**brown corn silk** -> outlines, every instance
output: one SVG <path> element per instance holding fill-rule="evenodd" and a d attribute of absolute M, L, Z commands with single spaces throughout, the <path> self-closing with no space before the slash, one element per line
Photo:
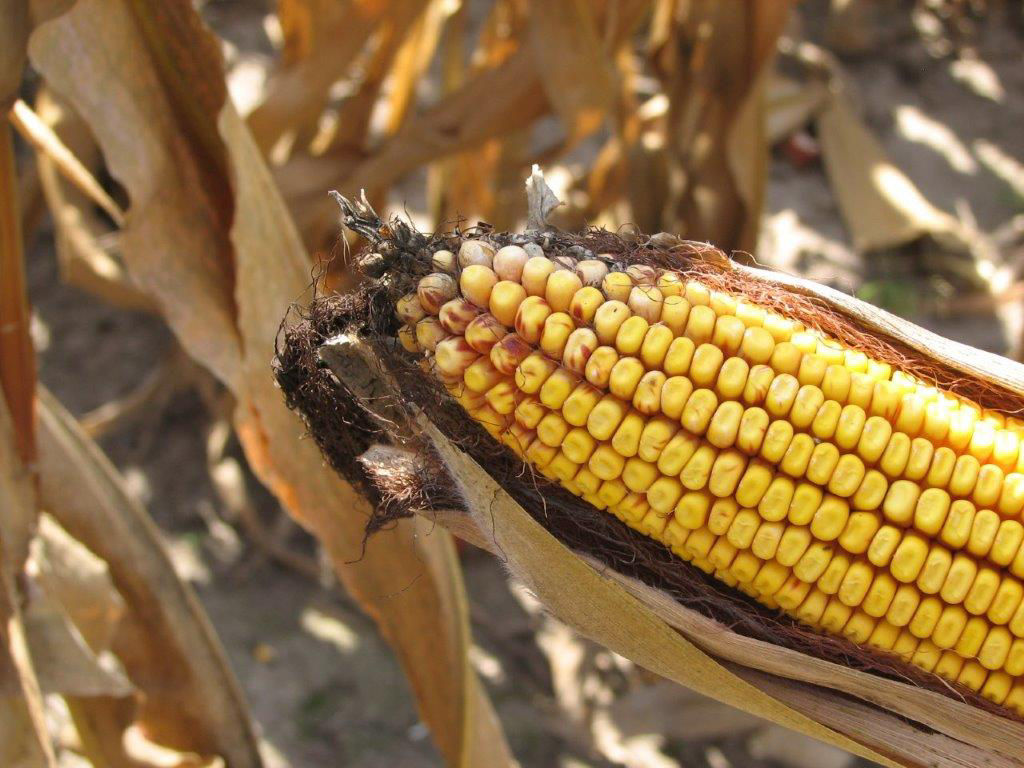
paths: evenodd
<path fill-rule="evenodd" d="M 485 227 L 425 237 L 397 220 L 386 226 L 374 221 L 362 221 L 360 231 L 375 243 L 355 260 L 368 275 L 360 290 L 350 295 L 321 297 L 283 335 L 275 367 L 290 405 L 304 414 L 312 433 L 335 468 L 357 482 L 379 504 L 367 527 L 369 533 L 399 516 L 460 507 L 450 483 L 425 447 L 415 445 L 402 461 L 393 453 L 365 453 L 375 443 L 409 443 L 372 418 L 317 360 L 317 347 L 338 333 L 356 333 L 374 349 L 382 369 L 397 380 L 406 399 L 424 411 L 446 436 L 476 459 L 535 518 L 572 549 L 589 554 L 617 571 L 665 591 L 684 605 L 713 618 L 738 633 L 968 701 L 982 709 L 1009 717 L 1008 712 L 965 687 L 957 686 L 889 654 L 813 630 L 776 611 L 771 611 L 679 559 L 663 544 L 637 532 L 540 475 L 487 434 L 449 397 L 439 381 L 424 375 L 416 360 L 393 342 L 400 323 L 394 313 L 395 300 L 413 290 L 421 277 L 433 271 L 429 256 L 441 247 L 457 253 L 463 238 L 483 238 L 497 247 L 512 243 L 538 242 L 549 258 L 602 254 L 619 267 L 640 264 L 679 271 L 716 290 L 734 294 L 826 334 L 847 346 L 985 407 L 1009 414 L 1020 410 L 1020 398 L 1011 390 L 932 360 L 903 343 L 869 332 L 818 298 L 787 290 L 752 273 L 735 268 L 721 252 L 709 246 L 665 237 L 591 230 L 578 235 L 539 231 L 527 237 L 493 233 Z"/>

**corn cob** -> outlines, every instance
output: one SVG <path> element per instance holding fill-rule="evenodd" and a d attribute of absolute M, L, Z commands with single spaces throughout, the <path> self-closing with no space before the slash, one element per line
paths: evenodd
<path fill-rule="evenodd" d="M 818 630 L 890 652 L 1024 715 L 1024 423 L 946 392 L 739 296 L 726 294 L 676 272 L 637 265 L 615 271 L 611 257 L 578 261 L 548 258 L 537 245 L 495 247 L 482 240 L 464 240 L 457 255 L 439 250 L 431 260 L 436 270 L 396 303 L 401 345 L 417 354 L 475 420 L 540 473 L 666 547 L 701 570 Z"/>

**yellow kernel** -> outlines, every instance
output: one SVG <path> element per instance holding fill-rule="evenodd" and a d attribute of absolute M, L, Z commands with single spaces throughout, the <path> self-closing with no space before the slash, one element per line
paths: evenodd
<path fill-rule="evenodd" d="M 635 408 L 644 415 L 654 415 L 660 410 L 662 391 L 667 379 L 663 373 L 655 370 L 644 374 L 640 379 L 635 388 L 632 401 Z"/>
<path fill-rule="evenodd" d="M 814 541 L 812 536 L 812 541 L 799 560 L 794 566 L 794 574 L 799 578 L 810 583 L 816 582 L 824 573 L 832 558 L 835 551 L 834 545 L 823 542 Z"/>
<path fill-rule="evenodd" d="M 943 488 L 949 484 L 957 458 L 956 453 L 944 445 L 935 450 L 930 467 L 924 481 L 928 486 Z"/>
<path fill-rule="evenodd" d="M 909 525 L 912 521 L 914 512 L 922 489 L 917 484 L 907 480 L 896 480 L 890 485 L 882 506 L 882 511 L 888 520 L 901 525 Z"/>
<path fill-rule="evenodd" d="M 793 403 L 800 388 L 800 384 L 793 376 L 786 374 L 780 374 L 774 378 L 768 389 L 764 402 L 764 408 L 772 416 L 776 418 L 782 418 L 787 416 L 793 407 Z"/>
<path fill-rule="evenodd" d="M 577 291 L 581 290 L 584 282 L 572 271 L 563 269 L 552 272 L 546 281 L 544 296 L 554 312 L 566 313 L 570 308 L 573 299 Z"/>
<path fill-rule="evenodd" d="M 955 646 L 967 624 L 967 615 L 963 608 L 957 605 L 948 605 L 944 607 L 932 634 L 932 640 L 939 648 L 949 649 Z"/>
<path fill-rule="evenodd" d="M 775 341 L 769 332 L 760 327 L 748 327 L 744 333 L 740 346 L 739 355 L 751 365 L 767 364 L 771 359 L 775 346 Z"/>
<path fill-rule="evenodd" d="M 868 561 L 879 567 L 888 566 L 900 542 L 902 535 L 901 530 L 891 525 L 882 525 L 872 539 L 867 552 Z"/>
<path fill-rule="evenodd" d="M 932 597 L 926 597 L 920 601 L 912 619 L 908 626 L 911 633 L 916 637 L 923 640 L 931 637 L 945 607 L 939 599 Z"/>
<path fill-rule="evenodd" d="M 869 512 L 852 512 L 849 517 L 845 527 L 838 540 L 841 546 L 847 551 L 854 554 L 862 554 L 866 552 L 881 524 L 876 514 Z"/>
<path fill-rule="evenodd" d="M 751 551 L 762 560 L 770 560 L 774 557 L 786 525 L 780 522 L 765 522 L 761 523 L 751 543 Z"/>
<path fill-rule="evenodd" d="M 877 416 L 871 416 L 865 421 L 857 447 L 857 452 L 865 462 L 873 463 L 880 459 L 892 435 L 892 426 L 884 419 Z"/>
<path fill-rule="evenodd" d="M 999 513 L 1004 517 L 1010 518 L 1019 516 L 1024 506 L 1024 474 L 1013 472 L 1006 475 L 1000 493 L 996 508 Z"/>
<path fill-rule="evenodd" d="M 997 514 L 991 510 L 982 509 L 975 514 L 969 539 L 966 548 L 969 553 L 978 557 L 985 557 L 991 548 L 999 529 L 1000 520 Z"/>
<path fill-rule="evenodd" d="M 690 368 L 689 376 L 696 387 L 709 387 L 717 378 L 724 359 L 722 351 L 713 345 L 705 343 L 698 346 L 694 353 Z"/>
<path fill-rule="evenodd" d="M 622 302 L 626 302 L 634 286 L 632 278 L 627 274 L 623 272 L 610 272 L 604 278 L 601 284 L 601 288 L 605 296 L 610 300 L 614 300 Z"/>
<path fill-rule="evenodd" d="M 732 356 L 738 353 L 746 328 L 742 321 L 732 315 L 720 315 L 716 321 L 712 342 L 717 348 L 721 349 L 726 356 Z"/>
<path fill-rule="evenodd" d="M 828 490 L 835 495 L 845 498 L 852 497 L 856 492 L 864 478 L 866 470 L 860 458 L 853 454 L 844 454 L 840 459 L 828 484 Z"/>
<path fill-rule="evenodd" d="M 651 484 L 646 493 L 648 502 L 653 510 L 663 513 L 672 511 L 683 493 L 683 486 L 675 477 L 660 477 Z"/>
<path fill-rule="evenodd" d="M 754 510 L 742 509 L 735 515 L 726 535 L 730 543 L 742 550 L 749 549 L 754 538 L 763 521 Z"/>
<path fill-rule="evenodd" d="M 793 567 L 803 556 L 812 542 L 812 537 L 808 528 L 797 526 L 788 526 L 782 536 L 776 554 L 776 558 L 779 563 L 787 567 Z"/>
<path fill-rule="evenodd" d="M 664 372 L 670 376 L 685 376 L 689 371 L 696 347 L 693 341 L 684 337 L 677 337 L 670 345 L 664 361 Z"/>
<path fill-rule="evenodd" d="M 685 286 L 681 276 L 678 272 L 670 271 L 664 271 L 658 277 L 655 284 L 662 292 L 664 296 L 682 296 Z"/>
<path fill-rule="evenodd" d="M 546 379 L 537 394 L 541 402 L 549 408 L 557 410 L 561 408 L 566 400 L 579 383 L 578 377 L 563 368 L 558 368 Z"/>
<path fill-rule="evenodd" d="M 734 446 L 744 411 L 742 404 L 734 401 L 727 401 L 720 404 L 714 414 L 708 427 L 706 437 L 711 444 L 719 448 L 728 448 Z"/>
<path fill-rule="evenodd" d="M 1002 580 L 990 606 L 987 612 L 987 616 L 994 624 L 1007 624 L 1012 618 L 1024 599 L 1024 588 L 1019 581 L 1008 577 Z"/>
<path fill-rule="evenodd" d="M 917 502 L 914 514 L 914 527 L 929 536 L 935 536 L 943 527 L 951 505 L 951 500 L 947 492 L 939 488 L 928 488 L 922 492 Z"/>
<path fill-rule="evenodd" d="M 705 488 L 710 477 L 712 468 L 718 453 L 712 447 L 702 444 L 689 459 L 679 476 L 683 484 L 687 489 L 695 491 Z"/>
<path fill-rule="evenodd" d="M 734 449 L 729 449 L 721 451 L 713 464 L 708 483 L 708 488 L 715 497 L 728 497 L 733 495 L 745 471 L 748 460 L 745 455 Z"/>
<path fill-rule="evenodd" d="M 798 525 L 808 525 L 824 499 L 824 492 L 818 487 L 808 483 L 801 482 L 796 484 L 788 514 L 788 520 L 792 523 Z"/>
<path fill-rule="evenodd" d="M 584 371 L 584 375 L 587 381 L 596 387 L 603 388 L 607 387 L 613 369 L 620 357 L 614 348 L 607 346 L 599 346 L 588 358 Z"/>
<path fill-rule="evenodd" d="M 660 322 L 665 324 L 672 331 L 675 336 L 681 336 L 685 329 L 689 317 L 690 307 L 688 300 L 681 296 L 666 296 L 663 302 L 661 317 Z"/>
<path fill-rule="evenodd" d="M 895 626 L 904 627 L 908 626 L 914 615 L 921 601 L 920 592 L 912 585 L 904 583 L 898 586 L 886 614 L 886 620 Z"/>
<path fill-rule="evenodd" d="M 607 444 L 601 444 L 594 450 L 587 464 L 589 470 L 602 480 L 613 480 L 619 478 L 625 466 L 625 458 Z"/>
<path fill-rule="evenodd" d="M 640 359 L 648 370 L 661 369 L 674 338 L 671 329 L 661 323 L 650 326 L 643 340 L 640 350 Z"/>
<path fill-rule="evenodd" d="M 736 303 L 735 315 L 745 323 L 749 327 L 759 327 L 763 325 L 766 312 L 762 307 L 752 304 L 746 301 L 741 300 Z"/>
<path fill-rule="evenodd" d="M 735 498 L 737 503 L 744 507 L 753 508 L 757 506 L 770 486 L 773 480 L 773 474 L 771 468 L 759 460 L 753 460 L 749 464 L 736 490 Z"/>
<path fill-rule="evenodd" d="M 485 393 L 502 379 L 502 374 L 497 371 L 489 359 L 485 357 L 481 357 L 469 365 L 465 371 L 463 377 L 467 388 L 473 392 Z"/>
<path fill-rule="evenodd" d="M 726 359 L 719 372 L 715 387 L 717 393 L 724 399 L 738 399 L 743 394 L 749 372 L 749 367 L 747 363 L 738 357 L 731 357 Z"/>
<path fill-rule="evenodd" d="M 823 629 L 834 634 L 840 633 L 849 622 L 853 614 L 853 610 L 836 599 L 830 599 L 822 615 L 820 621 Z"/>
<path fill-rule="evenodd" d="M 695 435 L 703 435 L 707 428 L 718 405 L 717 396 L 710 389 L 696 389 L 685 404 L 681 417 L 682 426 Z"/>
<path fill-rule="evenodd" d="M 861 605 L 871 585 L 874 575 L 874 570 L 869 564 L 862 561 L 855 561 L 850 565 L 841 582 L 837 595 L 841 602 L 850 607 L 857 607 Z"/>
<path fill-rule="evenodd" d="M 697 530 L 706 524 L 712 501 L 711 495 L 705 492 L 697 491 L 690 491 L 683 494 L 674 509 L 674 516 L 677 522 L 686 529 Z"/>
<path fill-rule="evenodd" d="M 998 501 L 1004 482 L 1004 473 L 1000 468 L 992 464 L 982 464 L 971 499 L 980 507 L 994 507 Z"/>
<path fill-rule="evenodd" d="M 685 330 L 683 334 L 697 345 L 710 342 L 713 335 L 714 327 L 717 317 L 714 311 L 709 306 L 701 305 L 691 306 Z"/>
<path fill-rule="evenodd" d="M 600 342 L 604 345 L 613 345 L 620 329 L 627 319 L 632 316 L 632 312 L 625 303 L 615 300 L 610 300 L 603 303 L 597 310 L 594 317 L 594 329 Z"/>
<path fill-rule="evenodd" d="M 872 415 L 881 417 L 889 423 L 894 422 L 899 408 L 901 395 L 898 388 L 893 382 L 885 380 L 878 380 L 874 385 L 870 409 Z"/>
<path fill-rule="evenodd" d="M 844 450 L 851 450 L 855 448 L 860 440 L 866 421 L 866 415 L 863 409 L 856 405 L 847 405 L 842 410 L 834 437 L 836 444 Z"/>
<path fill-rule="evenodd" d="M 749 455 L 756 455 L 760 450 L 770 421 L 766 412 L 759 408 L 749 408 L 744 411 L 741 419 L 736 439 L 736 447 Z"/>
<path fill-rule="evenodd" d="M 659 476 L 656 466 L 635 457 L 632 457 L 626 460 L 622 476 L 623 481 L 630 490 L 640 493 L 647 491 L 651 485 Z"/>
<path fill-rule="evenodd" d="M 813 439 L 805 433 L 795 434 L 779 465 L 780 470 L 794 477 L 801 477 L 806 473 L 808 464 L 815 444 Z"/>
<path fill-rule="evenodd" d="M 860 510 L 875 510 L 879 509 L 888 490 L 888 482 L 884 475 L 876 470 L 871 469 L 866 471 L 864 478 L 850 501 L 852 508 Z"/>
<path fill-rule="evenodd" d="M 930 595 L 938 593 L 942 588 L 952 564 L 952 556 L 950 552 L 939 546 L 932 546 L 930 549 L 916 581 L 917 585 L 922 592 Z"/>
<path fill-rule="evenodd" d="M 587 429 L 597 440 L 602 441 L 610 439 L 628 411 L 628 406 L 620 400 L 608 394 L 599 401 L 589 413 L 586 424 Z"/>
<path fill-rule="evenodd" d="M 691 304 L 710 306 L 710 290 L 703 284 L 695 280 L 690 280 L 685 283 L 684 294 Z"/>
<path fill-rule="evenodd" d="M 689 379 L 683 376 L 672 376 L 666 380 L 661 390 L 661 402 L 660 407 L 663 414 L 669 418 L 678 419 L 682 416 L 685 407 L 693 393 L 693 386 Z"/>
<path fill-rule="evenodd" d="M 786 374 L 795 377 L 799 371 L 802 354 L 799 349 L 792 342 L 784 341 L 775 345 L 770 361 L 770 365 L 777 374 Z"/>
<path fill-rule="evenodd" d="M 772 522 L 784 520 L 789 513 L 796 487 L 791 479 L 782 475 L 777 475 L 771 481 L 757 504 L 757 508 L 762 517 L 767 521 Z"/>
<path fill-rule="evenodd" d="M 826 398 L 841 404 L 846 403 L 849 394 L 851 383 L 851 373 L 843 365 L 829 365 L 826 369 L 825 375 L 821 386 Z"/>
<path fill-rule="evenodd" d="M 778 420 L 771 423 L 765 433 L 760 450 L 761 457 L 770 463 L 777 464 L 782 460 L 794 437 L 794 431 L 792 425 L 786 421 Z"/>
<path fill-rule="evenodd" d="M 797 377 L 803 385 L 808 385 L 818 387 L 822 384 L 828 364 L 824 357 L 814 354 L 804 354 L 801 359 Z"/>
<path fill-rule="evenodd" d="M 584 426 L 591 411 L 603 396 L 600 390 L 586 383 L 579 383 L 562 405 L 562 413 L 567 422 L 574 426 Z"/>
<path fill-rule="evenodd" d="M 662 415 L 647 420 L 643 429 L 638 447 L 638 455 L 646 461 L 657 462 L 668 443 L 678 430 L 678 424 Z"/>
<path fill-rule="evenodd" d="M 574 427 L 567 432 L 561 445 L 561 449 L 569 459 L 578 464 L 585 464 L 593 453 L 597 446 L 596 440 L 584 429 L 580 427 Z"/>
<path fill-rule="evenodd" d="M 611 393 L 624 400 L 631 400 L 639 382 L 645 372 L 643 365 L 637 358 L 629 357 L 621 357 L 612 368 L 609 378 L 608 387 Z"/>
<path fill-rule="evenodd" d="M 980 615 L 985 614 L 993 603 L 1001 582 L 1000 572 L 988 567 L 984 567 L 979 569 L 977 574 L 964 601 L 964 606 L 972 615 Z"/>
<path fill-rule="evenodd" d="M 662 474 L 669 476 L 679 475 L 700 446 L 700 439 L 680 429 L 668 442 L 657 461 L 658 467 Z"/>
<path fill-rule="evenodd" d="M 465 338 L 468 345 L 479 353 L 486 354 L 490 352 L 491 348 L 508 334 L 507 329 L 492 314 L 481 314 L 468 324 L 465 333 Z"/>
<path fill-rule="evenodd" d="M 813 385 L 803 384 L 798 391 L 789 414 L 789 418 L 797 429 L 804 430 L 811 426 L 824 402 L 824 396 L 820 389 Z"/>
<path fill-rule="evenodd" d="M 827 594 L 831 595 L 835 595 L 838 591 L 847 570 L 852 562 L 848 556 L 843 553 L 835 552 L 829 562 L 824 571 L 817 581 L 817 587 Z"/>
<path fill-rule="evenodd" d="M 642 317 L 635 315 L 625 320 L 619 327 L 614 340 L 614 346 L 621 355 L 634 355 L 638 354 L 649 328 L 649 322 Z"/>
<path fill-rule="evenodd" d="M 912 532 L 903 536 L 892 557 L 890 564 L 891 573 L 899 581 L 906 584 L 916 581 L 921 573 L 929 553 L 929 546 L 926 540 Z"/>
<path fill-rule="evenodd" d="M 569 315 L 562 312 L 557 312 L 550 315 L 545 321 L 539 342 L 540 349 L 551 358 L 561 360 L 569 337 L 575 331 L 575 325 Z"/>
<path fill-rule="evenodd" d="M 646 420 L 636 411 L 627 413 L 612 437 L 611 445 L 617 452 L 626 457 L 635 456 L 638 450 L 640 437 Z"/>
<path fill-rule="evenodd" d="M 594 317 L 598 309 L 605 301 L 603 294 L 594 287 L 587 286 L 577 291 L 570 302 L 569 313 L 579 325 L 588 325 L 593 322 Z M 523 291 L 525 297 L 525 288 Z"/>
<path fill-rule="evenodd" d="M 898 477 L 902 475 L 910 455 L 911 445 L 911 439 L 905 434 L 901 432 L 894 432 L 877 466 L 882 471 L 890 477 Z"/>
<path fill-rule="evenodd" d="M 915 481 L 920 481 L 926 476 L 932 461 L 934 450 L 932 443 L 924 438 L 914 438 L 911 443 L 910 454 L 902 475 L 907 479 Z"/>
<path fill-rule="evenodd" d="M 861 609 L 867 614 L 875 618 L 881 618 L 885 616 L 895 596 L 897 583 L 888 573 L 878 572 L 865 596 Z M 898 629 L 894 626 L 890 625 L 893 629 L 893 635 L 898 634 Z"/>
<path fill-rule="evenodd" d="M 546 287 L 549 277 L 555 272 L 557 268 L 554 262 L 544 256 L 535 256 L 526 261 L 522 269 L 521 281 L 530 297 L 543 297 L 546 291 Z"/>
<path fill-rule="evenodd" d="M 492 290 L 498 281 L 498 277 L 490 267 L 482 264 L 471 264 L 463 269 L 460 278 L 460 289 L 463 297 L 475 305 L 485 309 L 489 307 L 489 301 Z"/>
<path fill-rule="evenodd" d="M 819 409 L 811 425 L 811 432 L 813 436 L 821 440 L 831 440 L 835 433 L 842 410 L 842 406 L 837 402 L 833 400 L 826 400 Z"/>
<path fill-rule="evenodd" d="M 848 504 L 843 500 L 831 495 L 826 495 L 821 504 L 815 512 L 810 522 L 812 535 L 823 541 L 832 541 L 838 538 L 846 526 L 850 514 Z"/>
<path fill-rule="evenodd" d="M 989 553 L 989 558 L 996 564 L 1002 566 L 1009 566 L 1024 542 L 1024 526 L 1015 520 L 1003 520 L 1000 524 Z"/>
<path fill-rule="evenodd" d="M 819 485 L 827 485 L 840 459 L 840 453 L 834 444 L 822 442 L 815 446 L 811 454 L 806 473 L 807 479 Z"/>
<path fill-rule="evenodd" d="M 731 525 L 733 520 L 739 511 L 739 507 L 735 500 L 726 498 L 719 498 L 714 501 L 710 510 L 707 524 L 710 531 L 716 535 L 721 536 L 725 536 Z"/>

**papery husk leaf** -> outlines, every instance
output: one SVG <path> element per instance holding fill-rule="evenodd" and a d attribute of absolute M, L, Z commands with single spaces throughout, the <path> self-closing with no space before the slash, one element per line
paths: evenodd
<path fill-rule="evenodd" d="M 148 6 L 82 0 L 71 13 L 37 31 L 31 44 L 33 59 L 50 84 L 85 114 L 116 178 L 123 183 L 131 201 L 122 250 L 131 275 L 157 300 L 185 349 L 226 383 L 236 400 L 235 425 L 251 467 L 294 516 L 321 538 L 343 583 L 377 621 L 406 669 L 423 715 L 446 759 L 453 764 L 505 765 L 509 760 L 504 738 L 468 660 L 468 624 L 461 575 L 450 537 L 444 532 L 425 537 L 410 520 L 362 547 L 364 523 L 373 509 L 349 484 L 324 467 L 300 420 L 286 409 L 267 369 L 281 317 L 309 287 L 309 262 L 256 145 L 222 90 L 221 61 L 209 51 L 216 43 L 187 1 Z M 233 765 L 258 765 L 242 702 L 222 702 L 207 721 L 214 736 L 232 720 L 238 723 L 230 741 L 217 751 Z M 103 56 L 67 57 L 67 50 L 103 51 Z M 204 190 L 201 174 L 219 173 Z M 199 704 L 179 707 L 183 712 L 199 712 Z M 195 102 L 191 97 L 193 88 L 203 96 Z"/>

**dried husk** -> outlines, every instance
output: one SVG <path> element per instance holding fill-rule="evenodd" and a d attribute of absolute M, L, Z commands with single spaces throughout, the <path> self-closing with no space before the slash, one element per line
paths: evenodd
<path fill-rule="evenodd" d="M 303 410 L 313 434 L 336 469 L 352 472 L 344 451 L 354 451 L 374 434 L 356 415 L 361 409 L 377 420 L 378 440 L 400 447 L 374 450 L 364 458 L 370 489 L 386 514 L 414 510 L 500 557 L 511 573 L 532 589 L 551 612 L 586 635 L 658 673 L 715 698 L 886 765 L 927 766 L 1024 765 L 1024 724 L 1014 715 L 953 686 L 935 681 L 922 686 L 922 672 L 901 674 L 895 661 L 882 675 L 862 670 L 853 659 L 849 665 L 750 636 L 680 601 L 670 592 L 617 571 L 599 551 L 575 552 L 546 530 L 547 510 L 523 508 L 522 488 L 512 489 L 491 463 L 474 460 L 479 448 L 459 434 L 453 442 L 450 423 L 431 424 L 440 411 L 402 378 L 377 327 L 354 328 L 321 304 L 320 330 L 352 331 L 332 339 L 319 338 L 319 357 L 333 371 L 334 402 L 349 420 L 346 450 L 324 433 L 331 426 L 312 400 L 304 400 L 299 388 L 325 386 L 289 367 L 296 336 L 287 336 L 278 360 L 278 376 L 292 406 Z M 735 264 L 714 248 L 665 235 L 628 237 L 592 230 L 575 237 L 549 231 L 526 233 L 562 249 L 572 243 L 618 245 L 629 258 L 694 271 L 724 287 L 744 286 L 779 308 L 850 341 L 987 406 L 1014 413 L 1024 402 L 1024 365 L 941 338 L 852 297 L 799 278 Z M 404 455 L 413 466 L 436 453 L 459 493 L 447 495 L 433 488 L 433 499 L 412 488 L 401 500 Z M 408 256 L 430 247 L 430 241 L 397 221 L 385 226 L 361 226 L 360 233 L 380 242 L 401 243 Z M 502 242 L 510 238 L 484 229 L 471 233 Z M 555 490 L 540 489 L 537 496 L 545 506 Z M 402 417 L 403 408 L 417 414 L 412 422 Z"/>

